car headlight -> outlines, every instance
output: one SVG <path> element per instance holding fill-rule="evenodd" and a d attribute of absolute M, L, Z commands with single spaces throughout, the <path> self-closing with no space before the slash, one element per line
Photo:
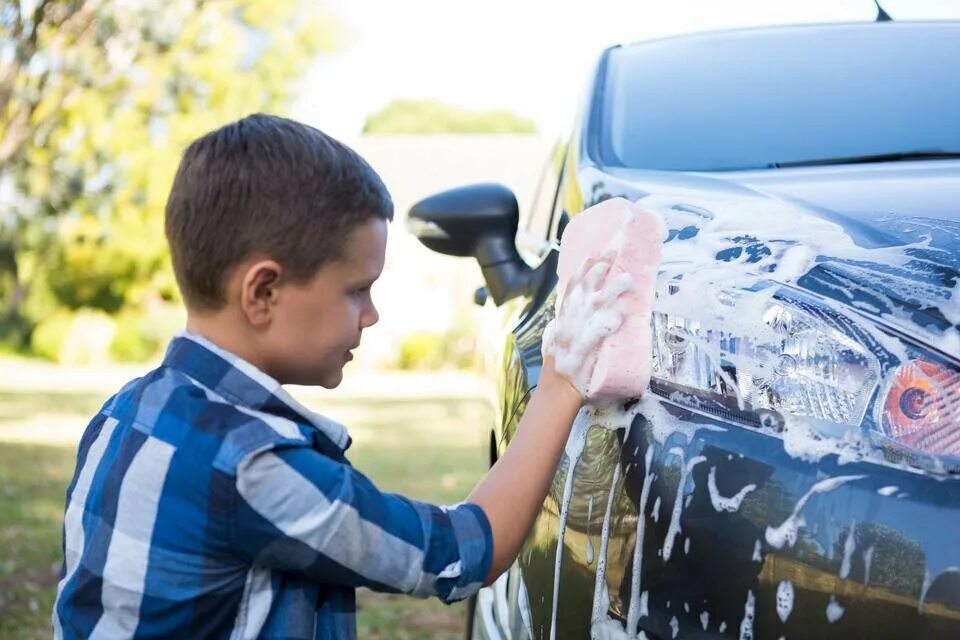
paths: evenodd
<path fill-rule="evenodd" d="M 705 304 L 684 307 L 677 301 L 690 299 L 687 295 L 671 300 L 681 283 L 671 283 L 669 291 L 656 300 L 652 317 L 653 353 L 651 390 L 674 403 L 716 417 L 778 432 L 790 417 L 800 418 L 826 437 L 842 438 L 852 430 L 862 430 L 894 457 L 916 463 L 925 455 L 960 457 L 960 372 L 885 333 L 865 320 L 848 317 L 802 293 L 772 285 L 759 285 L 755 291 L 727 290 Z"/>

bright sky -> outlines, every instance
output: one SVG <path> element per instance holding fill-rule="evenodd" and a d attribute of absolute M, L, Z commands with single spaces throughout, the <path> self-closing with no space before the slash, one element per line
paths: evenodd
<path fill-rule="evenodd" d="M 877 12 L 872 0 L 596 0 L 578 2 L 537 0 L 328 0 L 327 6 L 339 16 L 347 30 L 347 46 L 338 53 L 321 57 L 307 74 L 300 99 L 295 103 L 292 115 L 342 138 L 359 133 L 366 117 L 395 98 L 431 98 L 470 109 L 504 108 L 535 120 L 541 132 L 552 137 L 566 129 L 594 59 L 606 45 L 686 32 L 769 24 L 872 20 Z M 960 19 L 960 0 L 880 0 L 893 19 Z"/>

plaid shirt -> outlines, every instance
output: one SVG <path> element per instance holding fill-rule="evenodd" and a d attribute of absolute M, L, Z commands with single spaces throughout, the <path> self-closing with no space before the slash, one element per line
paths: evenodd
<path fill-rule="evenodd" d="M 493 543 L 489 523 L 478 505 L 464 504 L 444 509 L 380 491 L 343 457 L 350 440 L 344 427 L 300 406 L 273 379 L 246 362 L 193 335 L 181 334 L 172 341 L 162 366 L 125 386 L 90 423 L 80 442 L 76 472 L 68 489 L 64 527 L 64 565 L 53 614 L 55 638 L 289 638 L 346 639 L 355 637 L 355 586 L 458 601 L 476 592 L 490 567 Z"/>

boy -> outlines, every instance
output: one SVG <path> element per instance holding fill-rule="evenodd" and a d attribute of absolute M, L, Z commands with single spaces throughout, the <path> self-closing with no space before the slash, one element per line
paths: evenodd
<path fill-rule="evenodd" d="M 549 357 L 512 444 L 463 504 L 442 508 L 381 492 L 343 456 L 350 441 L 345 428 L 299 405 L 280 386 L 286 383 L 336 388 L 364 330 L 379 320 L 369 291 L 382 270 L 392 202 L 378 175 L 353 151 L 315 129 L 282 118 L 256 114 L 205 135 L 185 150 L 166 208 L 166 230 L 177 280 L 188 310 L 187 330 L 173 339 L 161 366 L 122 388 L 90 423 L 80 443 L 75 476 L 68 490 L 64 529 L 64 566 L 52 619 L 56 638 L 354 638 L 355 630 L 354 588 L 361 586 L 453 601 L 467 597 L 510 567 L 544 498 L 574 418 L 583 400 L 581 392 L 556 372 Z"/>

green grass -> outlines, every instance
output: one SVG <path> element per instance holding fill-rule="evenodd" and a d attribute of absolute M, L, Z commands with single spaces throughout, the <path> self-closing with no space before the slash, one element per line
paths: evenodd
<path fill-rule="evenodd" d="M 0 391 L 0 428 L 11 426 L 23 421 L 29 420 L 37 415 L 55 413 L 78 417 L 81 422 L 91 417 L 100 407 L 107 397 L 81 393 L 68 393 L 14 392 Z"/>
<path fill-rule="evenodd" d="M 36 445 L 0 443 L 0 639 L 50 638 L 49 620 L 61 558 L 61 527 L 65 489 L 71 478 L 74 464 L 74 453 L 66 448 Z"/>
<path fill-rule="evenodd" d="M 75 451 L 72 447 L 2 441 L 4 428 L 36 420 L 36 416 L 54 413 L 61 420 L 67 415 L 83 425 L 105 398 L 92 394 L 0 393 L 0 638 L 14 640 L 50 637 L 49 619 L 59 571 L 64 492 L 73 472 Z M 441 504 L 463 500 L 484 471 L 486 463 L 486 432 L 491 414 L 481 401 L 424 399 L 398 402 L 336 400 L 312 407 L 347 425 L 354 439 L 347 457 L 382 489 Z M 449 607 L 436 600 L 419 600 L 404 596 L 389 596 L 361 590 L 358 595 L 358 635 L 362 638 L 404 640 L 461 638 L 466 612 L 463 602 Z"/>

